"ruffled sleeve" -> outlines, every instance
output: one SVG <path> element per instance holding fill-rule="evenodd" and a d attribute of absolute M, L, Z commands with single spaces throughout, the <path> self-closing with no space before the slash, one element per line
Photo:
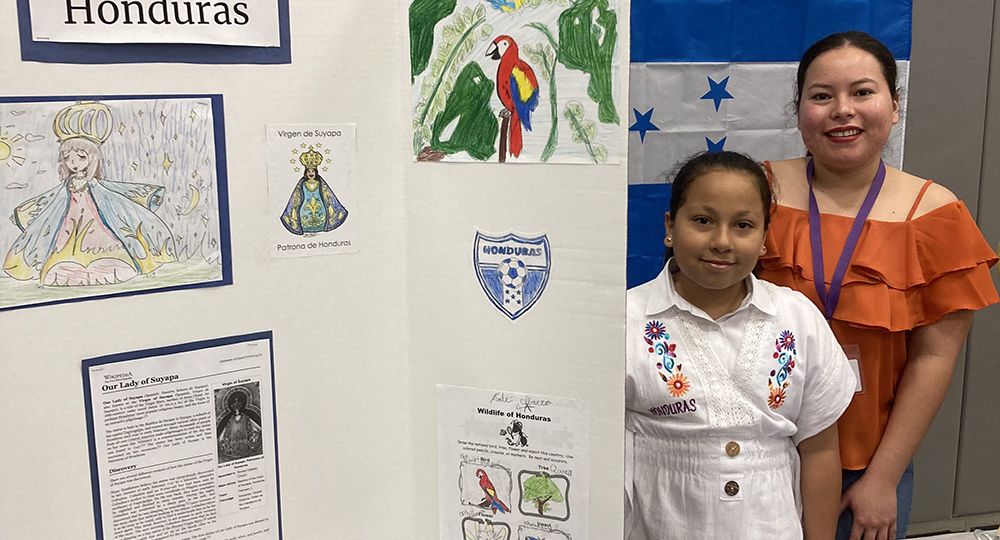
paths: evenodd
<path fill-rule="evenodd" d="M 857 248 L 845 275 L 840 300 L 833 318 L 854 326 L 898 332 L 933 323 L 952 312 L 979 309 L 1000 301 L 988 270 L 999 261 L 976 225 L 964 203 L 955 201 L 913 220 L 901 222 L 867 221 Z M 807 211 L 778 206 L 775 210 L 766 242 L 767 254 L 760 259 L 759 273 L 762 278 L 801 291 L 819 305 L 815 290 Z M 826 276 L 832 276 L 835 263 L 853 220 L 844 216 L 824 215 L 822 219 Z"/>

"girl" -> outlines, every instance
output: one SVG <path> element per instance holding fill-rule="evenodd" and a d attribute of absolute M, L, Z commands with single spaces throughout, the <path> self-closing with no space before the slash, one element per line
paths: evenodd
<path fill-rule="evenodd" d="M 999 301 L 988 271 L 998 261 L 963 203 L 944 187 L 884 165 L 880 157 L 894 125 L 899 119 L 899 97 L 896 87 L 896 64 L 888 48 L 862 31 L 829 35 L 806 50 L 799 64 L 795 100 L 802 139 L 811 156 L 769 164 L 778 198 L 766 256 L 761 259 L 760 278 L 796 289 L 821 307 L 859 375 L 858 393 L 839 424 L 844 489 L 842 504 L 846 510 L 838 527 L 838 538 L 904 538 L 912 499 L 912 467 L 909 463 L 944 397 L 959 352 L 971 323 L 972 311 Z"/>
<path fill-rule="evenodd" d="M 627 539 L 634 540 L 673 538 L 783 538 L 832 538 L 839 506 L 840 476 L 835 422 L 851 400 L 855 380 L 844 354 L 819 311 L 801 294 L 758 280 L 751 273 L 763 253 L 772 195 L 761 166 L 742 154 L 723 152 L 697 155 L 682 167 L 674 180 L 664 242 L 673 254 L 660 276 L 627 292 L 626 416 L 627 438 Z"/>

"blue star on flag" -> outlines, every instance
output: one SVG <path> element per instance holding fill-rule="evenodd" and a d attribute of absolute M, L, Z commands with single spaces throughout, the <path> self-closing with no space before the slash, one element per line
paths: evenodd
<path fill-rule="evenodd" d="M 713 100 L 716 112 L 719 110 L 722 100 L 729 99 L 734 99 L 734 96 L 729 93 L 726 89 L 730 76 L 728 76 L 720 82 L 715 82 L 710 76 L 707 77 L 710 89 L 699 99 L 709 99 Z"/>
<path fill-rule="evenodd" d="M 727 138 L 725 136 L 716 142 L 713 141 L 707 137 L 705 137 L 707 148 L 707 153 L 718 153 L 723 151 Z"/>
<path fill-rule="evenodd" d="M 633 109 L 634 114 L 636 121 L 629 128 L 630 132 L 635 131 L 639 132 L 640 137 L 640 141 L 644 143 L 645 134 L 649 131 L 657 131 L 661 130 L 657 126 L 653 124 L 651 119 L 654 108 L 650 108 L 646 113 L 640 113 L 637 109 Z"/>

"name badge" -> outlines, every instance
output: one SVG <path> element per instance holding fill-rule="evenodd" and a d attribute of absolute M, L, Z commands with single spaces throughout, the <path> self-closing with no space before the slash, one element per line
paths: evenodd
<path fill-rule="evenodd" d="M 843 345 L 844 354 L 848 357 L 849 364 L 854 372 L 856 379 L 855 393 L 864 393 L 863 380 L 861 370 L 861 362 L 860 347 L 855 344 Z"/>

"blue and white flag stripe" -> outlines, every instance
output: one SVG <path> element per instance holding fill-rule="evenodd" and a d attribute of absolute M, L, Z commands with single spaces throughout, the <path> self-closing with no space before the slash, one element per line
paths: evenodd
<path fill-rule="evenodd" d="M 630 62 L 797 62 L 806 47 L 828 34 L 848 30 L 863 30 L 885 43 L 897 60 L 910 60 L 912 0 L 632 0 Z"/>
<path fill-rule="evenodd" d="M 634 0 L 632 6 L 632 35 L 630 79 L 628 282 L 629 288 L 656 276 L 663 264 L 663 216 L 669 201 L 669 174 L 687 157 L 701 151 L 737 150 L 755 158 L 776 160 L 804 155 L 805 150 L 795 124 L 793 97 L 797 60 L 808 45 L 830 33 L 854 29 L 867 31 L 887 45 L 896 57 L 899 74 L 897 85 L 902 89 L 901 120 L 894 130 L 885 154 L 887 163 L 898 167 L 902 162 L 906 86 L 909 76 L 911 1 L 905 0 Z"/>
<path fill-rule="evenodd" d="M 797 129 L 793 103 L 793 88 L 797 63 L 632 63 L 630 70 L 631 133 L 629 140 L 629 184 L 661 183 L 677 162 L 697 152 L 715 149 L 739 150 L 759 159 L 778 159 L 804 155 L 805 150 Z M 894 130 L 886 154 L 887 163 L 898 167 L 902 160 L 902 121 Z M 711 92 L 712 82 L 726 81 L 725 94 L 718 92 L 720 108 L 716 112 Z M 909 65 L 907 61 L 897 62 L 899 87 L 906 88 Z M 647 117 L 656 130 L 641 130 L 640 117 Z M 905 100 L 900 109 L 905 112 Z"/>

